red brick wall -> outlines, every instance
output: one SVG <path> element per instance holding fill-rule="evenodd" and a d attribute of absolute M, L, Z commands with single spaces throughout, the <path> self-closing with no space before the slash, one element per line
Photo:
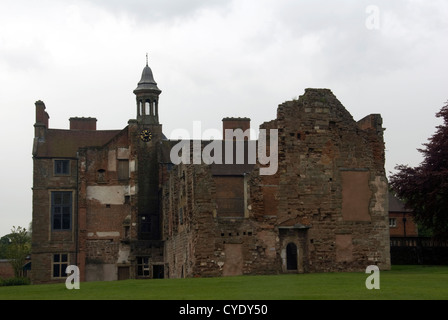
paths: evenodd
<path fill-rule="evenodd" d="M 69 119 L 70 123 L 70 130 L 96 130 L 96 125 L 97 119 L 95 118 L 82 118 L 74 117 L 76 118 L 71 118 Z"/>
<path fill-rule="evenodd" d="M 5 279 L 9 278 L 14 277 L 14 270 L 12 266 L 9 261 L 1 260 L 0 261 L 0 278 Z"/>
<path fill-rule="evenodd" d="M 244 132 L 249 129 L 250 129 L 250 119 L 248 118 L 225 118 L 221 121 L 223 121 L 223 139 L 225 139 L 225 135 L 226 129 L 232 129 L 230 130 L 240 129 Z M 250 135 L 249 138 L 250 140 Z"/>
<path fill-rule="evenodd" d="M 395 219 L 396 223 L 396 226 L 391 226 L 389 230 L 390 230 L 390 236 L 393 237 L 418 237 L 418 229 L 416 224 L 413 220 L 412 216 L 408 214 L 395 212 L 389 212 L 389 219 Z M 402 219 L 405 218 L 406 222 Z"/>

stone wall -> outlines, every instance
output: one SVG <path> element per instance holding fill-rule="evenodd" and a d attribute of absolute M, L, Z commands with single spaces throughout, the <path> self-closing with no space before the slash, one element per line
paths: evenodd
<path fill-rule="evenodd" d="M 79 205 L 78 242 L 79 255 L 77 264 L 81 272 L 81 281 L 117 280 L 117 269 L 116 265 L 123 249 L 122 242 L 130 237 L 130 220 L 132 209 L 132 198 L 135 194 L 135 181 L 133 177 L 135 170 L 135 161 L 130 152 L 128 137 L 128 129 L 126 128 L 104 147 L 81 148 L 78 153 L 79 161 L 79 194 L 78 201 Z M 120 175 L 119 170 L 127 169 L 127 175 Z M 124 163 L 126 167 L 120 166 L 120 162 Z M 129 263 L 126 256 L 125 263 Z"/>
<path fill-rule="evenodd" d="M 6 259 L 0 259 L 0 279 L 6 279 L 14 277 L 14 270 L 10 261 Z"/>
<path fill-rule="evenodd" d="M 34 159 L 33 207 L 33 281 L 37 283 L 63 281 L 51 277 L 53 254 L 68 254 L 68 263 L 79 265 L 82 280 L 110 280 L 141 277 L 148 278 L 165 276 L 170 278 L 338 271 L 363 271 L 368 265 L 376 264 L 383 270 L 390 268 L 387 180 L 384 169 L 384 141 L 381 115 L 371 114 L 357 122 L 328 89 L 307 89 L 298 100 L 288 101 L 278 106 L 276 119 L 263 123 L 260 128 L 268 131 L 267 151 L 269 155 L 273 129 L 278 131 L 278 171 L 271 175 L 261 175 L 264 165 L 248 163 L 247 155 L 243 164 L 194 164 L 194 143 L 190 143 L 190 164 L 173 165 L 170 161 L 170 151 L 177 142 L 163 139 L 161 124 L 141 124 L 133 119 L 124 130 L 107 132 L 74 130 L 81 136 L 71 135 L 72 153 L 63 157 L 70 160 L 70 173 L 65 175 L 54 175 L 54 161 L 58 156 L 49 153 L 60 149 L 66 130 L 53 131 L 59 144 L 47 147 L 45 155 Z M 51 190 L 68 191 L 72 194 L 71 228 L 67 230 L 51 230 Z M 149 129 L 153 134 L 152 140 L 144 142 L 138 138 L 142 129 Z M 86 132 L 99 139 L 89 147 L 80 144 L 89 142 Z M 255 142 L 242 141 L 246 151 Z M 42 145 L 43 137 L 36 137 L 38 146 Z M 209 145 L 204 140 L 201 149 Z"/>
<path fill-rule="evenodd" d="M 390 265 L 387 208 L 387 183 L 384 170 L 384 145 L 381 128 L 364 126 L 363 131 L 329 89 L 306 89 L 305 94 L 296 101 L 287 102 L 279 106 L 277 120 L 279 135 L 279 169 L 280 179 L 278 196 L 279 200 L 277 222 L 280 226 L 285 223 L 309 226 L 307 237 L 308 267 L 310 271 L 363 270 L 368 264 L 378 264 L 387 269 Z M 380 122 L 376 116 L 376 125 Z"/>
<path fill-rule="evenodd" d="M 387 184 L 384 169 L 384 147 L 382 123 L 380 115 L 371 115 L 357 123 L 332 93 L 326 89 L 308 89 L 298 100 L 286 102 L 278 106 L 277 119 L 263 124 L 261 129 L 278 129 L 279 147 L 279 168 L 275 175 L 260 175 L 258 163 L 250 172 L 240 175 L 244 182 L 244 214 L 220 215 L 219 204 L 225 194 L 236 195 L 235 180 L 214 176 L 218 172 L 228 175 L 233 170 L 213 170 L 207 165 L 175 166 L 170 174 L 169 187 L 165 184 L 164 199 L 164 216 L 166 235 L 166 253 L 170 270 L 170 277 L 191 276 L 220 276 L 246 274 L 267 274 L 291 272 L 363 271 L 368 265 L 377 264 L 383 270 L 390 268 Z M 181 259 L 182 269 L 174 257 Z M 184 215 L 180 220 L 179 211 Z"/>

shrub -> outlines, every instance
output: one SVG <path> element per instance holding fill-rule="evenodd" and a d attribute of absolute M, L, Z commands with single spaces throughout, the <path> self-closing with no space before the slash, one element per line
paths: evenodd
<path fill-rule="evenodd" d="M 0 280 L 0 286 L 12 286 L 25 285 L 29 285 L 30 283 L 30 279 L 26 277 L 13 277 L 15 278 L 1 279 Z"/>

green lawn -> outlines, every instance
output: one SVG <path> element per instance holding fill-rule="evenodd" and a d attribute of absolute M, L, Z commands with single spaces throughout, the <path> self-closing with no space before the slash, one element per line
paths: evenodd
<path fill-rule="evenodd" d="M 80 290 L 67 290 L 64 284 L 19 286 L 13 287 L 0 287 L 0 300 L 11 299 L 15 300 L 22 299 L 61 299 L 65 300 L 76 299 L 97 300 L 121 299 L 180 300 L 287 300 L 304 299 L 308 300 L 339 299 L 347 300 L 358 299 L 397 299 L 401 300 L 422 299 L 448 299 L 448 266 L 393 266 L 391 271 L 381 271 L 380 276 L 380 290 L 368 290 L 365 286 L 365 281 L 369 275 L 364 273 L 329 273 L 262 276 L 246 276 L 214 278 L 167 279 L 157 280 L 133 280 L 106 282 L 94 282 L 80 283 Z"/>

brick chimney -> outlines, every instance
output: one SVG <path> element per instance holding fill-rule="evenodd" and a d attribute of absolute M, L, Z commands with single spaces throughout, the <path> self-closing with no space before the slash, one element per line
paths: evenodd
<path fill-rule="evenodd" d="M 244 132 L 249 129 L 250 129 L 250 118 L 240 118 L 228 117 L 222 119 L 223 125 L 223 139 L 225 140 L 226 135 L 225 134 L 225 130 L 228 129 L 234 130 L 236 129 L 240 129 Z M 247 138 L 245 137 L 244 139 L 250 140 L 250 131 L 247 132 L 248 136 Z"/>
<path fill-rule="evenodd" d="M 44 102 L 40 100 L 39 100 L 35 102 L 36 110 L 36 124 L 42 124 L 46 127 L 44 128 L 48 128 L 49 122 L 49 116 L 47 112 L 45 110 L 46 108 Z"/>
<path fill-rule="evenodd" d="M 95 131 L 96 129 L 96 125 L 97 119 L 95 118 L 87 117 L 89 118 L 81 117 L 73 117 L 69 119 L 70 123 L 70 130 L 78 130 L 91 131 Z"/>
<path fill-rule="evenodd" d="M 39 100 L 35 102 L 36 111 L 35 112 L 36 116 L 36 120 L 34 125 L 35 129 L 35 137 L 39 137 L 41 138 L 45 137 L 45 133 L 49 126 L 49 116 L 47 112 L 45 110 L 46 108 L 44 102 L 40 100 Z"/>

